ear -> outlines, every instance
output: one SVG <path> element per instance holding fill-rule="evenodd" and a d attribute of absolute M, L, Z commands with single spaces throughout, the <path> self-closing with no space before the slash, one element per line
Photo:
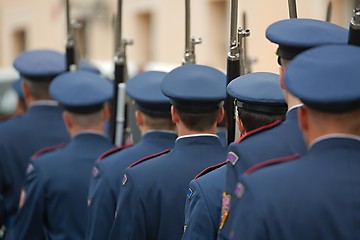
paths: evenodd
<path fill-rule="evenodd" d="M 72 129 L 73 125 L 71 118 L 68 112 L 64 111 L 63 114 L 63 119 L 67 129 L 70 129 L 68 130 Z"/>
<path fill-rule="evenodd" d="M 109 119 L 110 118 L 110 114 L 108 105 L 105 105 L 103 108 L 102 113 L 102 117 L 103 121 L 105 121 Z"/>
<path fill-rule="evenodd" d="M 22 92 L 23 90 L 24 99 L 26 103 L 29 103 L 31 99 L 31 97 L 28 85 L 27 84 L 24 79 L 21 84 Z"/>
<path fill-rule="evenodd" d="M 172 122 L 176 124 L 180 121 L 180 119 L 179 115 L 178 115 L 176 110 L 174 106 L 171 106 L 171 110 Z"/>
<path fill-rule="evenodd" d="M 245 128 L 243 123 L 239 117 L 236 117 L 236 122 L 238 126 L 241 136 L 245 134 L 246 134 L 246 128 Z"/>
<path fill-rule="evenodd" d="M 144 124 L 144 120 L 142 112 L 141 112 L 137 110 L 135 112 L 135 120 L 138 127 L 142 126 Z"/>
<path fill-rule="evenodd" d="M 280 65 L 279 72 L 279 83 L 281 88 L 284 89 L 285 89 L 284 79 L 285 67 L 281 66 Z"/>
<path fill-rule="evenodd" d="M 220 109 L 217 120 L 217 123 L 221 123 L 224 117 L 225 111 L 223 105 Z"/>
<path fill-rule="evenodd" d="M 307 133 L 309 129 L 309 113 L 308 109 L 305 108 L 307 107 L 302 106 L 298 108 L 299 121 L 300 129 L 305 133 Z"/>

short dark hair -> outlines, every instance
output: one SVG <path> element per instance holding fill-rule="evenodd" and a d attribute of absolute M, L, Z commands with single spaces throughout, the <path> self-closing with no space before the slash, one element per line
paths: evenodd
<path fill-rule="evenodd" d="M 30 93 L 32 97 L 36 100 L 47 100 L 52 99 L 50 95 L 49 94 L 49 88 L 51 81 L 51 79 L 46 79 L 39 81 L 34 81 L 26 79 L 24 79 L 25 83 L 28 87 Z"/>
<path fill-rule="evenodd" d="M 285 118 L 285 114 L 271 115 L 261 113 L 257 113 L 248 111 L 241 108 L 237 108 L 238 116 L 241 120 L 244 126 L 246 131 L 248 132 L 258 128 L 272 123 L 278 120 L 279 120 L 283 121 Z"/>
<path fill-rule="evenodd" d="M 205 131 L 210 128 L 214 126 L 217 122 L 218 117 L 220 110 L 220 108 L 215 111 L 203 113 L 191 113 L 180 110 L 179 109 L 175 107 L 178 114 L 181 120 L 184 124 L 189 130 L 198 131 Z"/>
<path fill-rule="evenodd" d="M 102 124 L 103 121 L 102 116 L 102 110 L 101 110 L 87 114 L 82 114 L 71 112 L 68 111 L 69 114 L 73 122 L 78 126 L 80 126 L 84 128 L 88 128 L 95 125 Z"/>
<path fill-rule="evenodd" d="M 172 121 L 170 113 L 169 116 L 157 116 L 152 114 L 150 115 L 140 110 L 143 114 L 144 116 L 144 123 L 150 128 L 156 130 L 175 130 L 175 125 Z"/>

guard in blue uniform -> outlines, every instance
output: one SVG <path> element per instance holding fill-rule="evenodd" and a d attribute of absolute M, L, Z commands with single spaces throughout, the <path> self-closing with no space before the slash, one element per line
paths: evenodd
<path fill-rule="evenodd" d="M 135 114 L 138 126 L 142 133 L 142 137 L 139 143 L 131 146 L 125 146 L 113 149 L 109 152 L 104 154 L 100 160 L 96 162 L 93 172 L 93 176 L 90 182 L 88 216 L 86 234 L 86 239 L 108 239 L 114 218 L 118 196 L 123 176 L 126 168 L 134 162 L 142 158 L 162 151 L 173 147 L 177 136 L 175 130 L 175 126 L 171 119 L 169 98 L 162 93 L 160 87 L 166 73 L 158 71 L 148 71 L 137 75 L 127 81 L 126 90 L 127 94 L 134 100 L 137 110 Z"/>
<path fill-rule="evenodd" d="M 65 126 L 62 116 L 62 110 L 54 100 L 49 96 L 48 87 L 52 79 L 59 74 L 66 71 L 65 58 L 64 54 L 49 50 L 32 50 L 21 54 L 14 60 L 14 68 L 18 70 L 23 80 L 24 97 L 28 108 L 27 112 L 23 115 L 12 118 L 0 124 L 0 176 L 2 184 L 1 193 L 4 196 L 6 225 L 10 224 L 11 216 L 17 211 L 21 186 L 24 184 L 26 168 L 32 155 L 42 148 L 68 142 L 70 138 Z"/>
<path fill-rule="evenodd" d="M 278 83 L 279 79 L 279 75 L 265 72 L 258 72 L 244 75 L 233 80 L 227 87 L 227 93 L 236 100 L 237 112 L 237 123 L 242 136 L 252 133 L 265 125 L 272 124 L 275 122 L 283 120 L 287 109 L 287 105 L 284 99 L 283 93 Z M 216 239 L 219 226 L 219 221 L 221 213 L 222 199 L 222 193 L 224 192 L 226 177 L 226 161 L 206 169 L 198 175 L 195 179 L 191 181 L 185 208 L 185 224 L 186 228 L 184 232 L 183 239 L 202 239 L 207 240 Z"/>
<path fill-rule="evenodd" d="M 299 128 L 297 110 L 302 104 L 300 100 L 288 92 L 283 82 L 283 76 L 288 62 L 299 53 L 313 47 L 329 44 L 343 44 L 347 43 L 348 35 L 348 30 L 334 24 L 324 21 L 309 19 L 286 19 L 274 23 L 269 26 L 266 31 L 266 36 L 270 41 L 279 45 L 277 51 L 278 61 L 281 66 L 280 71 L 280 85 L 284 91 L 285 98 L 288 104 L 288 110 L 285 121 L 278 125 L 271 125 L 256 133 L 256 136 L 241 138 L 238 143 L 234 143 L 229 146 L 229 150 L 228 159 L 231 163 L 228 169 L 225 191 L 223 195 L 223 202 L 229 203 L 222 207 L 224 209 L 220 224 L 220 239 L 228 239 L 229 230 L 228 226 L 233 216 L 231 212 L 235 207 L 230 200 L 241 191 L 241 185 L 237 186 L 238 178 L 251 167 L 258 168 L 257 164 L 264 164 L 263 162 L 269 160 L 273 160 L 269 163 L 276 162 L 281 162 L 285 160 L 289 160 L 289 156 L 304 155 L 307 151 L 303 136 Z"/>
<path fill-rule="evenodd" d="M 27 169 L 27 178 L 21 194 L 19 209 L 9 230 L 9 239 L 84 239 L 85 235 L 87 200 L 88 188 L 92 169 L 95 161 L 101 154 L 114 146 L 104 134 L 103 123 L 109 116 L 109 111 L 104 103 L 112 97 L 113 91 L 112 85 L 108 80 L 93 73 L 79 71 L 66 73 L 55 78 L 50 86 L 50 95 L 63 106 L 64 110 L 63 118 L 72 139 L 65 147 L 55 151 L 47 150 L 33 157 Z"/>
<path fill-rule="evenodd" d="M 305 52 L 296 57 L 289 65 L 285 73 L 284 82 L 289 92 L 301 99 L 304 105 L 299 112 L 300 125 L 309 148 L 308 154 L 294 161 L 258 170 L 241 179 L 242 191 L 236 211 L 236 218 L 232 224 L 231 239 L 274 239 L 278 240 L 289 239 L 298 240 L 338 239 L 347 240 L 360 238 L 359 224 L 360 218 L 359 208 L 360 204 L 360 177 L 359 173 L 360 165 L 360 84 L 358 74 L 358 64 L 360 60 L 360 48 L 347 45 L 333 45 L 315 48 Z"/>
<path fill-rule="evenodd" d="M 166 75 L 161 87 L 164 94 L 169 97 L 172 104 L 172 120 L 176 123 L 179 135 L 172 150 L 167 153 L 132 164 L 126 171 L 119 194 L 116 216 L 110 237 L 110 239 L 180 239 L 183 233 L 184 219 L 184 206 L 189 183 L 202 169 L 226 159 L 227 148 L 223 147 L 216 133 L 217 123 L 221 121 L 224 115 L 223 102 L 226 96 L 226 76 L 221 72 L 208 66 L 188 64 L 176 68 Z"/>

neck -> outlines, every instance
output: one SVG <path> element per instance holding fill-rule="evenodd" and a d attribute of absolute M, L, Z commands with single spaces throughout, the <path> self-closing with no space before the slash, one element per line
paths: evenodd
<path fill-rule="evenodd" d="M 302 102 L 297 98 L 288 92 L 285 93 L 285 98 L 288 106 L 288 110 L 289 109 L 297 105 L 302 104 Z"/>
<path fill-rule="evenodd" d="M 72 138 L 76 135 L 83 131 L 94 131 L 104 133 L 104 128 L 105 127 L 97 125 L 99 126 L 85 127 L 87 128 L 82 127 L 78 127 L 76 126 L 71 129 L 68 129 L 68 131 L 70 135 Z"/>
<path fill-rule="evenodd" d="M 178 136 L 192 135 L 195 134 L 216 134 L 216 126 L 212 127 L 212 128 L 201 131 L 196 131 L 188 129 L 187 127 L 182 124 L 178 124 L 177 126 L 178 132 Z"/>
<path fill-rule="evenodd" d="M 316 139 L 322 136 L 332 134 L 340 134 L 360 136 L 360 116 L 359 118 L 360 111 L 359 110 L 348 113 L 336 114 L 320 113 L 322 112 L 311 111 L 311 115 L 309 117 L 309 125 L 308 129 L 305 133 L 305 136 L 307 136 L 308 143 L 312 143 Z"/>

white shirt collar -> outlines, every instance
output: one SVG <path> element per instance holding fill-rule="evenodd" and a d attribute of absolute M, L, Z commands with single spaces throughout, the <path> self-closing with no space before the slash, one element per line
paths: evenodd
<path fill-rule="evenodd" d="M 313 140 L 310 145 L 309 148 L 310 148 L 315 144 L 321 141 L 332 138 L 342 138 L 353 139 L 359 141 L 360 141 L 360 136 L 356 135 L 348 134 L 341 134 L 333 133 L 335 134 L 330 134 L 324 135 Z"/>
<path fill-rule="evenodd" d="M 179 136 L 176 140 L 182 139 L 185 138 L 193 137 L 206 136 L 210 136 L 214 137 L 219 138 L 216 134 L 191 134 L 187 135 Z"/>
<path fill-rule="evenodd" d="M 297 108 L 301 107 L 304 105 L 302 104 L 298 104 L 296 105 L 295 105 L 290 108 L 289 108 L 287 112 L 289 112 L 294 109 Z"/>
<path fill-rule="evenodd" d="M 38 100 L 33 102 L 29 105 L 32 106 L 41 106 L 39 105 L 43 106 L 45 105 L 48 106 L 59 106 L 58 102 L 53 100 Z"/>

